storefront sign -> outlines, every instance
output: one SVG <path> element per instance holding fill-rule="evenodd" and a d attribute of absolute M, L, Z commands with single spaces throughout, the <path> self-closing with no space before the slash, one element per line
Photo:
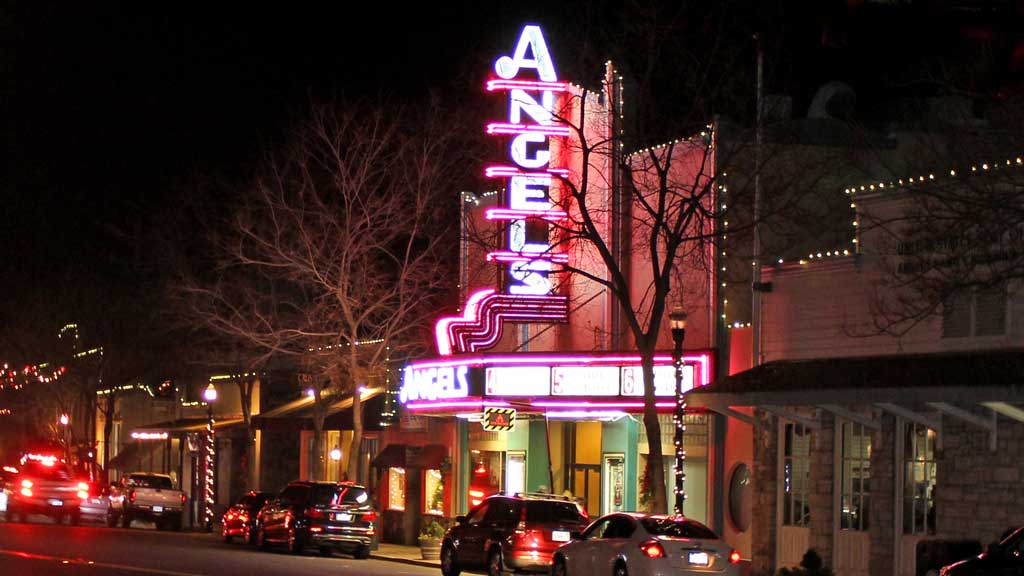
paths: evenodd
<path fill-rule="evenodd" d="M 468 366 L 433 366 L 422 368 L 407 367 L 404 371 L 403 383 L 398 397 L 402 403 L 418 400 L 434 400 L 441 399 L 462 398 L 469 395 Z"/>
<path fill-rule="evenodd" d="M 439 354 L 446 356 L 458 352 L 473 352 L 491 347 L 499 340 L 504 322 L 566 322 L 568 315 L 568 299 L 564 296 L 552 295 L 553 285 L 550 276 L 556 265 L 568 265 L 568 254 L 553 249 L 549 226 L 567 217 L 565 210 L 557 205 L 558 179 L 568 175 L 568 169 L 552 167 L 551 138 L 566 138 L 570 129 L 556 119 L 556 93 L 568 91 L 568 84 L 559 81 L 543 34 L 539 26 L 527 25 L 522 30 L 512 54 L 499 57 L 493 65 L 497 78 L 487 81 L 487 91 L 507 93 L 508 117 L 487 125 L 487 133 L 507 141 L 505 162 L 487 167 L 484 175 L 489 178 L 507 179 L 505 205 L 489 209 L 486 213 L 488 219 L 507 223 L 504 247 L 488 254 L 487 261 L 499 264 L 505 277 L 505 294 L 492 290 L 478 292 L 469 297 L 462 316 L 441 318 L 436 325 L 435 334 Z"/>
<path fill-rule="evenodd" d="M 516 409 L 498 408 L 486 408 L 482 422 L 483 429 L 487 431 L 502 432 L 512 431 L 514 429 L 516 413 Z"/>
<path fill-rule="evenodd" d="M 617 396 L 619 392 L 619 368 L 612 366 L 571 366 L 567 367 L 553 367 L 552 372 L 552 380 L 551 395 L 556 396 Z"/>
<path fill-rule="evenodd" d="M 490 368 L 486 370 L 485 392 L 486 396 L 524 396 L 545 396 L 550 393 L 551 369 L 547 366 L 527 366 L 525 367 L 510 367 Z"/>
<path fill-rule="evenodd" d="M 675 366 L 654 366 L 654 377 L 655 397 L 671 397 L 676 395 Z M 623 396 L 643 396 L 644 392 L 642 367 L 638 366 L 622 367 L 622 387 L 621 392 Z M 682 375 L 682 387 L 684 391 L 688 391 L 694 387 L 694 366 L 688 364 L 683 366 Z"/>

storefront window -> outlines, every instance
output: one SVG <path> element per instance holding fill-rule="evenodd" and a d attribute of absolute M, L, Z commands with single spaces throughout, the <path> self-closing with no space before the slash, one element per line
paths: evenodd
<path fill-rule="evenodd" d="M 404 468 L 392 467 L 388 469 L 388 509 L 402 511 L 405 509 L 406 495 L 406 472 Z"/>
<path fill-rule="evenodd" d="M 525 452 L 519 451 L 509 451 L 507 458 L 507 465 L 505 491 L 508 495 L 522 492 L 526 492 L 526 456 Z"/>
<path fill-rule="evenodd" d="M 914 423 L 908 423 L 905 428 L 904 441 L 904 458 L 905 466 L 903 504 L 903 529 L 906 534 L 935 534 L 935 512 L 934 491 L 936 484 L 935 431 Z"/>
<path fill-rule="evenodd" d="M 867 530 L 869 526 L 870 478 L 871 431 L 861 424 L 850 422 L 843 422 L 842 430 L 841 525 L 842 529 Z"/>
<path fill-rule="evenodd" d="M 809 526 L 810 517 L 809 494 L 810 480 L 809 476 L 810 466 L 810 452 L 811 430 L 801 424 L 795 423 L 785 423 L 783 482 L 784 500 L 783 521 L 784 525 L 801 526 Z"/>
<path fill-rule="evenodd" d="M 424 471 L 425 483 L 425 503 L 424 514 L 440 515 L 444 515 L 444 492 L 445 486 L 443 477 L 439 469 L 429 469 Z"/>

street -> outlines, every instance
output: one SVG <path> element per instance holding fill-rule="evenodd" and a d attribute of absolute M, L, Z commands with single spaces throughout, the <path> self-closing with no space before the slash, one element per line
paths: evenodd
<path fill-rule="evenodd" d="M 0 522 L 0 573 L 7 575 L 69 575 L 76 576 L 123 575 L 210 576 L 247 575 L 333 575 L 342 574 L 403 576 L 438 575 L 439 570 L 381 560 L 356 560 L 347 556 L 337 555 L 331 558 L 318 557 L 314 551 L 304 556 L 293 556 L 282 550 L 264 552 L 238 544 L 225 544 L 218 535 L 183 532 L 159 532 L 150 527 L 137 527 L 130 529 L 110 529 L 97 524 L 86 524 L 76 527 L 57 525 L 42 517 L 32 517 L 33 522 L 25 524 Z"/>

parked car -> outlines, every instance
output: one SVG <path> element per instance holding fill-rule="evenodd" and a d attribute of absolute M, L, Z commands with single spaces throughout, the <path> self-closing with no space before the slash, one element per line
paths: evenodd
<path fill-rule="evenodd" d="M 225 542 L 231 542 L 235 536 L 239 536 L 244 543 L 251 544 L 255 543 L 257 517 L 260 510 L 273 495 L 267 492 L 250 491 L 242 497 L 226 511 L 222 519 L 222 535 Z"/>
<path fill-rule="evenodd" d="M 959 561 L 944 567 L 939 572 L 940 576 L 957 576 L 1019 574 L 1024 573 L 1024 527 L 1013 531 L 999 542 L 990 544 L 983 553 Z"/>
<path fill-rule="evenodd" d="M 90 481 L 86 478 L 80 478 L 80 482 L 84 483 L 86 487 L 87 498 L 82 500 L 80 508 L 80 513 L 83 520 L 87 519 L 98 522 L 102 522 L 106 521 L 109 504 L 108 498 L 109 494 L 109 488 L 104 482 L 96 481 Z"/>
<path fill-rule="evenodd" d="M 309 546 L 316 547 L 322 555 L 329 555 L 336 550 L 351 554 L 358 559 L 368 558 L 376 536 L 375 524 L 377 517 L 366 488 L 351 482 L 321 482 L 297 481 L 290 484 L 275 498 L 268 501 L 258 514 L 256 544 L 262 550 L 273 544 L 286 544 L 291 553 L 300 554 Z"/>
<path fill-rule="evenodd" d="M 30 514 L 49 515 L 57 523 L 61 523 L 66 519 L 72 524 L 78 524 L 81 517 L 81 501 L 87 497 L 87 485 L 75 479 L 66 463 L 54 456 L 25 457 L 16 469 L 7 470 L 5 477 L 5 493 L 7 497 L 5 519 L 26 522 Z"/>
<path fill-rule="evenodd" d="M 457 516 L 455 525 L 447 531 L 442 541 L 441 556 L 442 573 L 446 576 L 457 576 L 462 570 L 486 568 L 489 575 L 496 576 L 511 570 L 545 572 L 550 568 L 553 554 L 558 547 L 569 541 L 572 533 L 581 531 L 589 521 L 583 508 L 570 498 L 545 494 L 520 494 L 511 495 L 492 495 L 464 516 Z"/>
<path fill-rule="evenodd" d="M 133 519 L 145 519 L 154 521 L 158 530 L 168 529 L 180 530 L 182 526 L 182 516 L 187 497 L 184 492 L 175 489 L 170 475 L 147 472 L 133 472 L 122 477 L 119 482 L 111 486 L 107 516 L 107 526 L 114 527 L 120 521 L 122 528 L 129 528 Z"/>
<path fill-rule="evenodd" d="M 739 576 L 741 556 L 702 523 L 676 516 L 613 513 L 598 518 L 581 534 L 573 534 L 572 541 L 559 548 L 553 556 L 552 576 L 607 574 L 618 576 L 634 575 L 667 576 L 721 574 L 727 576 Z"/>

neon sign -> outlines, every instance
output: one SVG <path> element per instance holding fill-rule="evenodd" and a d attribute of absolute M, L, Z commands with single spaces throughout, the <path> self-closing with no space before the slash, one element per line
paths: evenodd
<path fill-rule="evenodd" d="M 549 224 L 567 218 L 566 212 L 553 204 L 552 195 L 558 178 L 569 176 L 566 168 L 552 167 L 551 139 L 569 137 L 569 127 L 558 123 L 555 116 L 556 94 L 568 91 L 568 84 L 559 81 L 541 29 L 535 25 L 527 25 L 522 30 L 512 54 L 499 57 L 493 67 L 498 78 L 487 81 L 487 91 L 508 93 L 508 118 L 486 125 L 487 134 L 509 138 L 507 164 L 488 166 L 484 172 L 486 178 L 507 179 L 505 205 L 485 212 L 489 220 L 508 222 L 504 249 L 489 253 L 486 260 L 503 266 L 505 293 L 490 290 L 475 293 L 468 299 L 462 316 L 443 318 L 436 324 L 435 333 L 439 354 L 446 355 L 483 350 L 500 341 L 503 321 L 530 322 L 566 322 L 568 315 L 568 300 L 565 296 L 551 295 L 554 287 L 550 278 L 556 264 L 564 266 L 569 262 L 567 254 L 552 251 Z"/>
<path fill-rule="evenodd" d="M 469 395 L 468 366 L 442 366 L 436 367 L 416 368 L 412 367 L 406 368 L 403 378 L 403 384 L 399 393 L 399 398 L 402 403 L 418 400 L 427 400 L 431 401 L 441 399 L 463 398 Z"/>

